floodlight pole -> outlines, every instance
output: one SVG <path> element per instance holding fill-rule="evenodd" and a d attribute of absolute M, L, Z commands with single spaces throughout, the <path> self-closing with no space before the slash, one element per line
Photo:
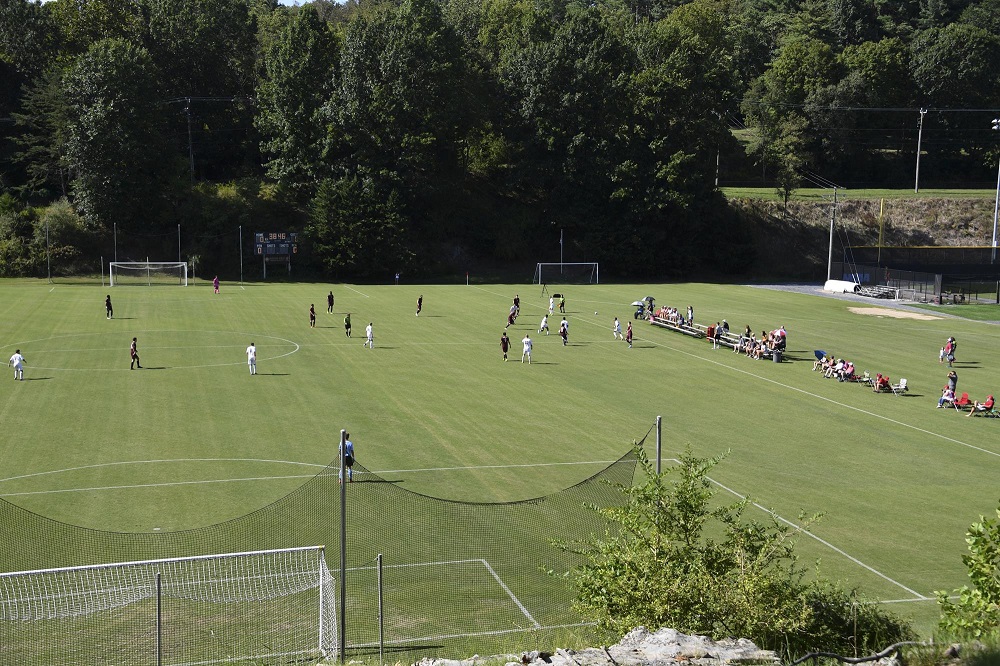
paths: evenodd
<path fill-rule="evenodd" d="M 915 184 L 914 190 L 916 194 L 919 190 L 919 172 L 922 137 L 922 132 L 924 116 L 927 112 L 927 108 L 921 108 L 919 112 L 920 116 L 918 130 L 918 141 L 916 157 Z"/>
<path fill-rule="evenodd" d="M 239 225 L 239 235 L 240 257 L 240 281 L 241 287 L 243 284 L 243 252 L 242 229 L 242 225 Z"/>
<path fill-rule="evenodd" d="M 1000 210 L 1000 160 L 998 160 L 998 170 L 997 185 L 994 214 L 993 223 L 992 250 L 991 257 L 991 264 L 996 262 L 998 238 L 998 210 Z M 1000 130 L 1000 117 L 992 120 L 992 130 Z"/>
<path fill-rule="evenodd" d="M 831 212 L 831 217 L 829 237 L 828 266 L 828 272 L 827 279 L 828 281 L 832 279 L 832 265 L 833 243 L 835 218 L 837 201 L 837 188 L 834 186 L 834 195 L 833 204 Z"/>
<path fill-rule="evenodd" d="M 179 222 L 177 226 L 178 238 L 178 263 L 182 262 L 181 261 L 181 226 Z"/>
<path fill-rule="evenodd" d="M 661 462 L 662 428 L 662 418 L 659 414 L 656 418 L 656 473 L 658 476 L 661 472 Z"/>
<path fill-rule="evenodd" d="M 46 238 L 46 251 L 47 259 L 48 281 L 50 283 L 52 282 L 51 273 L 51 259 L 50 254 L 49 231 L 49 223 L 47 215 L 46 218 L 46 226 L 45 230 Z"/>
<path fill-rule="evenodd" d="M 340 435 L 339 464 L 340 516 L 340 600 L 338 642 L 339 660 L 342 664 L 346 663 L 345 651 L 346 647 L 345 633 L 346 629 L 346 531 L 346 488 L 345 477 L 346 439 L 346 430 L 341 428 Z"/>

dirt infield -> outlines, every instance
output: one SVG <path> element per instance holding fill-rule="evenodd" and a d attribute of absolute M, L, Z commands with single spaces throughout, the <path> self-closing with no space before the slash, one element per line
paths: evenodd
<path fill-rule="evenodd" d="M 903 310 L 877 307 L 850 307 L 849 311 L 856 314 L 888 317 L 906 319 L 910 319 L 927 321 L 944 319 L 943 317 Z"/>

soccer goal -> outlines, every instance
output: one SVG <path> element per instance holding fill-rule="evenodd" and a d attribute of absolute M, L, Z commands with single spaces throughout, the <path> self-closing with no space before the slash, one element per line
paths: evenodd
<path fill-rule="evenodd" d="M 156 285 L 173 285 L 188 286 L 188 267 L 187 262 L 109 262 L 110 286 L 139 285 L 149 286 Z"/>
<path fill-rule="evenodd" d="M 536 269 L 533 280 L 533 284 L 599 284 L 599 264 L 595 262 L 576 262 L 574 263 L 538 263 Z"/>
<path fill-rule="evenodd" d="M 112 663 L 183 665 L 229 663 L 308 663 L 337 654 L 335 583 L 326 565 L 323 547 L 307 547 L 0 574 L 0 652 L 3 663 L 36 666 L 59 663 L 98 664 Z"/>

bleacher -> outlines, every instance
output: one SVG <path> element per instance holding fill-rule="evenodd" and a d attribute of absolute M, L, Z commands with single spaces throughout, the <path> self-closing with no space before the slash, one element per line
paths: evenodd
<path fill-rule="evenodd" d="M 708 333 L 710 327 L 699 323 L 682 325 L 659 317 L 653 316 L 647 320 L 655 326 L 700 339 L 705 339 L 711 344 Z M 739 343 L 740 334 L 731 330 L 723 333 L 716 338 L 717 343 L 721 346 L 727 347 L 731 350 L 735 349 Z M 761 359 L 768 360 L 773 360 L 773 352 L 767 352 L 761 355 Z M 778 352 L 783 354 L 783 348 Z"/>
<path fill-rule="evenodd" d="M 856 293 L 859 295 L 875 298 L 884 299 L 898 299 L 897 289 L 888 286 L 876 285 L 870 285 L 866 286 L 861 286 Z"/>

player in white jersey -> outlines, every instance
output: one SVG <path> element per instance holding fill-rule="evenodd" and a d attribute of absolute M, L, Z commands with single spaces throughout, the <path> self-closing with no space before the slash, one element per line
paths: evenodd
<path fill-rule="evenodd" d="M 549 333 L 549 327 L 547 321 L 549 316 L 544 314 L 540 324 L 539 333 L 540 333 L 544 330 L 546 335 L 550 334 Z"/>
<path fill-rule="evenodd" d="M 616 316 L 613 323 L 613 339 L 620 339 L 624 340 L 624 337 L 622 336 L 621 327 L 619 319 Z"/>
<path fill-rule="evenodd" d="M 371 321 L 366 327 L 366 341 L 362 346 L 367 346 L 371 349 L 373 349 L 373 325 Z"/>
<path fill-rule="evenodd" d="M 23 366 L 26 362 L 19 349 L 17 349 L 10 359 L 9 362 L 9 367 L 13 367 L 14 371 L 14 379 L 23 381 Z"/>
<path fill-rule="evenodd" d="M 524 363 L 526 357 L 530 365 L 531 361 L 532 341 L 529 335 L 526 334 L 525 338 L 522 340 L 523 346 L 523 350 L 521 362 Z"/>
<path fill-rule="evenodd" d="M 246 352 L 248 365 L 250 374 L 255 376 L 256 372 L 256 350 L 255 346 L 252 341 L 246 350 Z"/>

